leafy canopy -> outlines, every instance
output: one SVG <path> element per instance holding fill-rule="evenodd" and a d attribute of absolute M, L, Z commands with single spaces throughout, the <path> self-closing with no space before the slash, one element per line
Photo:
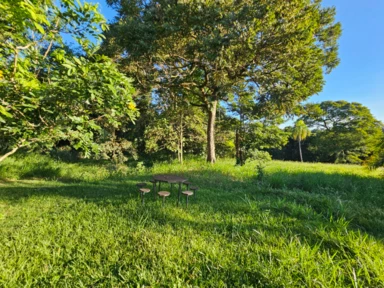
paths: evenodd
<path fill-rule="evenodd" d="M 136 81 L 142 92 L 151 91 L 165 98 L 171 93 L 162 93 L 165 89 L 180 93 L 187 90 L 190 103 L 200 107 L 208 114 L 207 128 L 208 142 L 208 152 L 213 148 L 214 123 L 218 101 L 227 101 L 234 88 L 241 84 L 252 91 L 260 113 L 269 114 L 279 113 L 288 110 L 298 102 L 322 90 L 323 82 L 323 72 L 329 72 L 339 64 L 337 41 L 341 32 L 340 24 L 335 22 L 335 9 L 321 7 L 321 1 L 297 0 L 288 1 L 272 0 L 251 0 L 237 1 L 229 0 L 213 1 L 184 0 L 180 1 L 168 0 L 153 1 L 141 0 L 107 0 L 118 12 L 118 16 L 107 36 L 103 46 L 105 52 L 113 56 Z"/>
<path fill-rule="evenodd" d="M 299 141 L 305 140 L 307 137 L 311 135 L 311 132 L 306 125 L 303 120 L 298 120 L 295 124 L 294 129 L 293 127 L 292 137 L 294 140 Z"/>
<path fill-rule="evenodd" d="M 52 146 L 57 140 L 67 139 L 75 148 L 84 150 L 86 157 L 92 152 L 98 152 L 100 147 L 96 141 L 104 130 L 117 129 L 123 121 L 133 120 L 136 114 L 136 110 L 132 97 L 134 91 L 128 78 L 119 72 L 115 64 L 107 57 L 97 54 L 97 45 L 83 37 L 92 37 L 101 40 L 101 28 L 106 29 L 105 20 L 97 10 L 97 5 L 69 0 L 56 1 L 44 0 L 21 0 L 13 1 L 7 0 L 0 3 L 0 137 L 5 140 L 0 148 L 6 151 L 12 148 L 11 153 L 24 146 L 32 147 L 37 145 Z M 78 53 L 73 53 L 64 43 L 62 35 L 68 32 L 77 42 L 80 49 Z"/>
<path fill-rule="evenodd" d="M 319 104 L 306 104 L 304 107 L 305 114 L 302 118 L 309 127 L 315 128 L 315 134 L 312 140 L 310 149 L 319 155 L 319 160 L 323 161 L 356 163 L 360 163 L 369 157 L 374 151 L 377 141 L 381 137 L 383 124 L 376 120 L 368 108 L 359 103 L 343 101 L 326 101 Z"/>

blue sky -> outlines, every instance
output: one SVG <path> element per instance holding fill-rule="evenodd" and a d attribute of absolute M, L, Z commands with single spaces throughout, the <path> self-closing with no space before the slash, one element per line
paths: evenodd
<path fill-rule="evenodd" d="M 340 48 L 339 55 L 341 59 L 340 65 L 330 74 L 325 76 L 326 84 L 322 92 L 317 95 L 312 96 L 309 100 L 311 102 L 319 102 L 327 100 L 345 100 L 351 102 L 358 102 L 368 107 L 376 118 L 384 122 L 384 23 L 382 16 L 384 9 L 384 0 L 323 0 L 323 6 L 335 6 L 337 10 L 337 19 L 342 25 L 343 33 L 339 42 Z M 116 13 L 111 8 L 106 5 L 105 0 L 91 0 L 92 2 L 99 3 L 100 10 L 108 20 L 112 20 Z"/>

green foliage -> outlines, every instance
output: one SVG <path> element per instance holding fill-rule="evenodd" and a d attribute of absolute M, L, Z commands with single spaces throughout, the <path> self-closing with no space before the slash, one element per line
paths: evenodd
<path fill-rule="evenodd" d="M 263 162 L 259 161 L 256 166 L 255 169 L 256 167 L 257 174 L 257 178 L 258 182 L 262 182 L 264 178 L 265 174 L 265 172 L 266 164 Z"/>
<path fill-rule="evenodd" d="M 302 163 L 303 161 L 302 150 L 301 145 L 301 141 L 306 139 L 309 135 L 310 137 L 311 132 L 305 124 L 303 120 L 298 120 L 296 122 L 292 132 L 292 137 L 293 139 L 298 141 L 299 147 L 300 159 Z"/>
<path fill-rule="evenodd" d="M 383 124 L 374 118 L 368 108 L 359 103 L 351 103 L 344 101 L 326 101 L 319 104 L 309 104 L 305 105 L 306 114 L 302 117 L 308 126 L 315 128 L 313 137 L 310 142 L 310 149 L 318 155 L 318 160 L 323 161 L 328 161 L 340 163 L 361 163 L 374 153 L 375 145 L 382 134 L 382 130 Z"/>
<path fill-rule="evenodd" d="M 124 138 L 120 139 L 116 139 L 116 136 L 111 136 L 106 140 L 102 141 L 102 144 L 100 144 L 100 148 L 101 152 L 97 156 L 96 158 L 107 159 L 111 159 L 114 163 L 119 164 L 126 162 L 128 159 L 124 152 L 128 153 L 133 159 L 137 160 L 138 156 L 137 157 L 137 152 L 132 142 L 128 141 Z"/>
<path fill-rule="evenodd" d="M 254 149 L 263 149 L 280 148 L 288 142 L 288 134 L 277 126 L 283 123 L 282 117 L 278 115 L 270 115 L 266 114 L 262 118 L 258 110 L 258 104 L 254 102 L 254 96 L 252 90 L 241 86 L 239 87 L 235 87 L 235 92 L 230 103 L 230 111 L 239 117 L 233 119 L 236 132 L 236 163 L 239 165 L 244 165 L 248 157 L 250 151 Z"/>
<path fill-rule="evenodd" d="M 246 150 L 253 149 L 263 149 L 278 148 L 286 144 L 288 139 L 289 134 L 284 131 L 278 127 L 279 121 L 256 121 L 245 126 L 245 141 Z"/>
<path fill-rule="evenodd" d="M 288 140 L 289 134 L 283 130 L 278 127 L 281 119 L 275 119 L 269 120 L 263 119 L 265 120 L 255 120 L 244 123 L 240 126 L 238 138 L 240 151 L 242 160 L 239 164 L 243 165 L 248 158 L 252 156 L 253 151 L 265 150 L 275 148 L 280 148 L 286 144 Z"/>
<path fill-rule="evenodd" d="M 178 137 L 177 132 L 169 123 L 168 119 L 162 118 L 157 121 L 152 123 L 147 127 L 145 135 L 146 143 L 146 153 L 156 152 L 160 150 L 164 150 L 166 149 L 172 152 L 177 152 L 178 146 Z"/>
<path fill-rule="evenodd" d="M 164 154 L 173 153 L 178 153 L 178 158 L 181 163 L 182 161 L 184 152 L 195 153 L 201 150 L 206 138 L 206 134 L 204 130 L 204 114 L 199 110 L 183 101 L 183 96 L 178 95 L 179 99 L 173 99 L 173 101 L 161 101 L 164 99 L 160 99 L 155 105 L 155 107 L 150 107 L 155 110 L 154 115 L 150 122 L 145 128 L 144 137 L 146 148 L 146 153 L 154 155 L 153 154 L 160 152 Z"/>
<path fill-rule="evenodd" d="M 377 143 L 376 143 L 373 155 L 368 159 L 367 163 L 370 167 L 374 168 L 378 168 L 379 167 L 384 166 L 384 129 L 382 134 L 383 134 L 381 138 L 377 140 Z"/>
<path fill-rule="evenodd" d="M 236 137 L 236 132 L 237 119 L 234 118 L 227 114 L 225 108 L 219 105 L 218 110 L 218 115 L 215 128 L 215 145 L 217 156 L 220 158 L 233 158 L 236 154 L 236 145 L 235 141 Z M 204 139 L 204 144 L 206 143 L 206 139 Z"/>
<path fill-rule="evenodd" d="M 0 286 L 10 287 L 31 286 L 115 286 L 240 287 L 244 286 L 281 287 L 321 286 L 328 287 L 380 287 L 384 285 L 383 248 L 384 227 L 382 190 L 384 183 L 377 170 L 371 171 L 355 165 L 316 164 L 272 161 L 266 168 L 262 185 L 254 185 L 254 163 L 249 163 L 243 166 L 233 166 L 233 159 L 219 160 L 215 166 L 208 165 L 202 160 L 185 161 L 184 165 L 163 163 L 157 163 L 152 170 L 139 173 L 132 171 L 120 176 L 105 163 L 62 163 L 43 157 L 28 156 L 27 159 L 8 158 L 0 168 L 2 176 L 10 170 L 24 180 L 1 182 L 0 194 Z M 190 199 L 190 206 L 186 210 L 185 203 L 177 207 L 175 194 L 167 199 L 164 208 L 148 194 L 143 207 L 135 183 L 149 180 L 154 173 L 181 173 L 200 188 L 198 196 Z M 35 170 L 52 167 L 51 180 L 55 174 L 67 173 L 66 183 L 58 176 L 55 181 L 48 181 Z"/>
<path fill-rule="evenodd" d="M 179 1 L 168 0 L 154 1 L 135 1 L 109 0 L 108 3 L 117 9 L 119 15 L 106 36 L 104 51 L 117 58 L 124 66 L 124 70 L 136 79 L 136 83 L 143 93 L 151 91 L 162 97 L 167 97 L 173 93 L 188 92 L 188 102 L 202 108 L 207 114 L 207 149 L 209 161 L 215 162 L 214 137 L 214 124 L 218 102 L 229 100 L 229 95 L 239 88 L 252 91 L 253 97 L 252 101 L 257 103 L 257 111 L 261 116 L 279 114 L 293 108 L 297 103 L 322 90 L 323 82 L 323 67 L 329 72 L 339 63 L 337 52 L 337 41 L 341 32 L 340 24 L 335 22 L 335 8 L 322 8 L 321 1 L 296 0 L 292 1 L 248 1 L 199 1 L 195 0 Z"/>
<path fill-rule="evenodd" d="M 247 161 L 256 161 L 256 163 L 257 179 L 260 183 L 264 180 L 266 164 L 273 159 L 271 156 L 268 152 L 264 151 L 260 151 L 256 149 L 247 152 Z"/>
<path fill-rule="evenodd" d="M 271 155 L 266 151 L 262 151 L 255 149 L 248 151 L 248 155 L 247 159 L 248 161 L 252 161 L 267 162 L 272 160 Z"/>
<path fill-rule="evenodd" d="M 257 178 L 256 176 L 258 182 L 262 182 L 264 178 L 265 174 L 265 172 L 266 164 L 272 160 L 271 156 L 268 152 L 255 149 L 246 152 L 246 161 L 248 162 L 252 161 L 256 161 L 256 166 L 255 166 L 257 174 Z"/>
<path fill-rule="evenodd" d="M 311 135 L 311 132 L 306 125 L 303 120 L 298 120 L 295 124 L 294 128 L 292 132 L 292 138 L 297 141 L 301 141 L 306 139 L 307 137 Z"/>
<path fill-rule="evenodd" d="M 88 157 L 93 153 L 100 153 L 100 147 L 97 139 L 103 129 L 114 129 L 121 126 L 121 121 L 133 120 L 137 113 L 132 99 L 133 89 L 129 79 L 119 72 L 108 57 L 96 54 L 97 46 L 83 38 L 89 35 L 101 40 L 100 26 L 105 27 L 105 20 L 97 10 L 97 5 L 64 0 L 58 3 L 51 1 L 32 1 L 20 0 L 15 4 L 13 0 L 0 3 L 0 69 L 1 73 L 0 84 L 0 135 L 4 141 L 1 148 L 7 153 L 0 160 L 22 147 L 50 147 L 60 140 L 68 140 L 74 148 L 82 151 Z M 69 33 L 78 43 L 82 50 L 76 56 L 63 44 L 62 33 Z"/>

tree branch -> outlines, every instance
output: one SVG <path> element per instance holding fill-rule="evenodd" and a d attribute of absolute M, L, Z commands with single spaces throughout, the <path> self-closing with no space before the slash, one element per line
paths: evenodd
<path fill-rule="evenodd" d="M 16 152 L 19 148 L 17 145 L 16 147 L 12 149 L 12 150 L 5 154 L 0 157 L 0 162 L 1 162 L 8 157 Z"/>
<path fill-rule="evenodd" d="M 6 159 L 6 158 L 10 156 L 16 152 L 17 152 L 18 149 L 26 145 L 22 145 L 22 143 L 26 141 L 23 139 L 19 145 L 15 145 L 17 146 L 15 147 L 10 151 L 0 157 L 0 162 L 1 162 Z"/>
<path fill-rule="evenodd" d="M 16 48 L 14 52 L 15 52 L 14 64 L 13 75 L 12 79 L 13 78 L 14 78 L 17 71 L 18 54 L 18 52 Z"/>
<path fill-rule="evenodd" d="M 32 45 L 36 43 L 34 42 L 32 42 L 24 46 L 17 46 L 16 49 L 19 50 L 24 50 L 28 48 Z"/>
<path fill-rule="evenodd" d="M 50 43 L 43 57 L 43 61 L 48 55 L 48 54 L 52 47 L 54 39 L 51 39 Z M 55 28 L 54 26 L 55 30 L 58 26 L 60 19 L 61 18 L 58 18 L 55 24 Z"/>

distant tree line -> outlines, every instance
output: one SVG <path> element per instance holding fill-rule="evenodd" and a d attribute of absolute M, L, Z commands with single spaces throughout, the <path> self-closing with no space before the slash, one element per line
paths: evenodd
<path fill-rule="evenodd" d="M 316 104 L 311 103 L 296 107 L 296 122 L 289 126 L 283 127 L 284 120 L 281 116 L 274 119 L 258 118 L 252 118 L 238 100 L 231 104 L 219 106 L 216 127 L 216 150 L 218 157 L 228 157 L 236 159 L 237 164 L 242 165 L 258 151 L 264 151 L 269 153 L 273 159 L 295 161 L 316 162 L 366 164 L 373 166 L 382 166 L 384 127 L 383 123 L 374 118 L 369 109 L 359 103 L 342 101 L 327 101 Z M 184 122 L 180 122 L 180 115 L 172 116 L 175 110 L 166 106 L 148 102 L 137 105 L 141 112 L 135 124 L 130 124 L 125 137 L 134 143 L 139 150 L 139 154 L 143 160 L 153 160 L 180 159 L 178 129 L 182 124 L 184 146 L 183 150 L 185 154 L 205 157 L 206 135 L 206 119 L 200 109 L 192 106 L 185 111 Z M 144 104 L 145 108 L 139 108 Z"/>
<path fill-rule="evenodd" d="M 298 137 L 295 134 L 299 126 L 309 129 L 310 133 L 302 143 L 302 152 L 304 160 L 314 162 L 345 163 L 352 163 L 359 164 L 366 163 L 373 166 L 378 166 L 382 165 L 382 143 L 384 126 L 381 122 L 374 118 L 368 108 L 358 103 L 351 103 L 344 101 L 326 101 L 319 104 L 307 104 L 299 108 L 300 119 L 296 123 L 294 127 L 286 127 L 285 131 L 293 133 L 294 137 L 290 138 L 288 144 L 280 150 L 272 150 L 270 151 L 275 159 L 296 160 L 300 158 L 300 142 L 296 141 Z"/>

